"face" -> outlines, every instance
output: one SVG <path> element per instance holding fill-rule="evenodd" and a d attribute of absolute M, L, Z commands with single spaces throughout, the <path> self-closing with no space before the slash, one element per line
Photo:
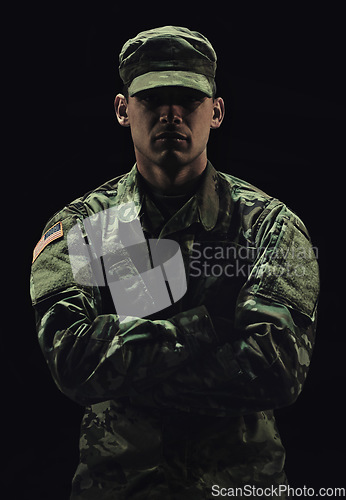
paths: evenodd
<path fill-rule="evenodd" d="M 211 128 L 219 128 L 223 118 L 223 102 L 221 98 L 213 99 L 196 90 L 180 87 L 161 87 L 140 92 L 126 101 L 124 97 L 119 94 L 115 102 L 118 120 L 121 125 L 130 127 L 136 155 L 137 162 L 149 167 L 154 165 L 164 169 L 179 169 L 188 165 L 199 163 L 207 164 L 206 148 Z"/>

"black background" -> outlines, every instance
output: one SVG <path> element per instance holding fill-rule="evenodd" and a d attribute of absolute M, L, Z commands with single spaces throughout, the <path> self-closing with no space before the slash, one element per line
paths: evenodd
<path fill-rule="evenodd" d="M 10 80 L 13 92 L 3 97 L 12 104 L 12 121 L 15 139 L 8 165 L 9 175 L 4 192 L 12 200 L 8 236 L 12 267 L 19 274 L 9 280 L 14 283 L 4 315 L 9 319 L 5 337 L 10 343 L 3 354 L 5 388 L 10 387 L 10 395 L 4 398 L 4 437 L 10 435 L 10 447 L 5 474 L 5 484 L 11 486 L 12 498 L 67 499 L 71 479 L 78 461 L 78 437 L 82 408 L 70 401 L 55 387 L 38 346 L 29 294 L 29 276 L 32 251 L 48 218 L 67 203 L 111 178 L 129 170 L 135 161 L 129 131 L 117 125 L 113 108 L 114 96 L 122 89 L 117 70 L 117 56 L 124 42 L 142 30 L 168 24 L 184 26 L 204 33 L 213 44 L 218 56 L 217 82 L 219 94 L 226 100 L 226 116 L 221 129 L 212 131 L 207 153 L 215 168 L 245 179 L 288 204 L 306 223 L 318 252 L 322 286 L 316 347 L 309 375 L 303 393 L 292 407 L 277 411 L 278 424 L 287 452 L 286 470 L 291 487 L 331 487 L 344 485 L 345 446 L 343 408 L 344 394 L 344 328 L 342 320 L 342 294 L 343 250 L 342 187 L 345 162 L 345 80 L 343 72 L 345 44 L 342 12 L 331 6 L 277 4 L 263 7 L 263 2 L 246 3 L 241 7 L 201 4 L 140 4 L 111 2 L 95 4 L 76 1 L 68 3 L 48 2 L 16 13 L 9 43 L 12 49 Z"/>

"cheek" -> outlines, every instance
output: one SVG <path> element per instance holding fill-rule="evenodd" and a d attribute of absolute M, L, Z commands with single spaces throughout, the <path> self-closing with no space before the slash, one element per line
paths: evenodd
<path fill-rule="evenodd" d="M 134 120 L 130 126 L 131 134 L 134 145 L 140 144 L 144 144 L 149 140 L 148 137 L 149 134 L 146 125 L 144 121 L 138 120 Z"/>
<path fill-rule="evenodd" d="M 207 142 L 210 134 L 210 128 L 212 120 L 213 112 L 213 108 L 209 106 L 205 109 L 201 109 L 200 113 L 197 113 L 194 118 L 194 122 L 193 125 L 196 131 L 195 138 L 198 142 Z"/>
<path fill-rule="evenodd" d="M 151 122 L 150 117 L 146 116 L 141 113 L 137 113 L 132 110 L 129 114 L 131 135 L 134 143 L 135 144 L 139 143 L 142 144 L 149 142 L 150 133 L 152 126 Z"/>
<path fill-rule="evenodd" d="M 196 125 L 195 128 L 194 138 L 197 143 L 201 145 L 206 144 L 208 141 L 210 133 L 210 127 L 208 119 L 210 117 L 202 117 Z"/>

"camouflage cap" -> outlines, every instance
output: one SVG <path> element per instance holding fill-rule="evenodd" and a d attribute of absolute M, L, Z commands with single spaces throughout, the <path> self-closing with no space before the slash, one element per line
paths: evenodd
<path fill-rule="evenodd" d="M 119 56 L 119 71 L 121 79 L 128 88 L 130 97 L 143 90 L 166 86 L 181 86 L 199 90 L 212 98 L 215 85 L 214 81 L 216 69 L 216 54 L 211 44 L 206 37 L 196 31 L 191 31 L 185 27 L 165 26 L 141 32 L 125 43 Z"/>

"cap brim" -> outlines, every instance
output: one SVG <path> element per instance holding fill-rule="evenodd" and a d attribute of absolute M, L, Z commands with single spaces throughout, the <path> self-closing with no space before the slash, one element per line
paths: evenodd
<path fill-rule="evenodd" d="M 160 87 L 177 86 L 195 89 L 201 91 L 209 97 L 213 97 L 213 81 L 204 75 L 196 73 L 184 71 L 169 71 L 155 71 L 146 73 L 135 78 L 131 83 L 128 89 L 129 95 L 132 96 L 139 92 L 146 90 Z"/>

